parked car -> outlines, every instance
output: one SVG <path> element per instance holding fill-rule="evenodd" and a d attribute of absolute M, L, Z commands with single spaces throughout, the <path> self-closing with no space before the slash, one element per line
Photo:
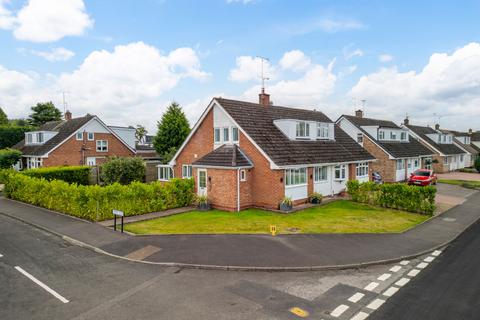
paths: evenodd
<path fill-rule="evenodd" d="M 381 174 L 378 172 L 372 172 L 372 181 L 377 184 L 381 184 L 383 183 Z"/>
<path fill-rule="evenodd" d="M 434 170 L 424 169 L 421 169 L 414 171 L 410 176 L 408 180 L 408 184 L 411 185 L 425 186 L 432 185 L 436 185 L 437 183 L 437 177 L 433 171 Z"/>

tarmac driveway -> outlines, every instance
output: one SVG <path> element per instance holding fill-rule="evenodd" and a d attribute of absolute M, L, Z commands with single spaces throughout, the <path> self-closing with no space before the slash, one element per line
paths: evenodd
<path fill-rule="evenodd" d="M 436 212 L 437 214 L 445 211 L 453 207 L 464 203 L 467 198 L 478 191 L 461 187 L 456 185 L 452 185 L 439 183 L 437 186 L 437 191 L 436 200 L 437 210 Z"/>

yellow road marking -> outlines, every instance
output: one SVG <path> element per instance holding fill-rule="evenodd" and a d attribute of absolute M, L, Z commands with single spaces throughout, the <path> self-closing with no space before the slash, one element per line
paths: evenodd
<path fill-rule="evenodd" d="M 298 307 L 293 307 L 289 309 L 290 312 L 300 317 L 305 318 L 309 316 L 309 312 Z"/>

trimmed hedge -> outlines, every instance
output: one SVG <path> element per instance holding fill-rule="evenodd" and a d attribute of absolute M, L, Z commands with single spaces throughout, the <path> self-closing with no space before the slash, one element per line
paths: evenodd
<path fill-rule="evenodd" d="M 6 148 L 8 149 L 1 149 L 0 152 L 0 167 L 1 169 L 5 169 L 12 168 L 21 158 L 22 153 L 20 151 L 12 149 Z"/>
<path fill-rule="evenodd" d="M 126 216 L 130 216 L 190 205 L 194 196 L 194 184 L 193 179 L 174 179 L 167 183 L 156 182 L 148 184 L 134 182 L 129 185 L 121 185 L 117 183 L 103 187 L 96 185 L 87 186 L 72 184 L 59 180 L 48 181 L 43 178 L 39 179 L 10 171 L 5 176 L 5 195 L 9 198 L 21 201 L 81 218 L 93 221 L 100 221 L 113 218 L 112 209 L 123 210 Z"/>
<path fill-rule="evenodd" d="M 435 212 L 435 201 L 436 189 L 431 186 L 421 187 L 415 186 L 411 186 L 404 184 L 376 184 L 373 182 L 360 183 L 356 180 L 347 182 L 347 188 L 348 192 L 352 197 L 353 201 L 391 208 L 431 215 Z"/>
<path fill-rule="evenodd" d="M 138 181 L 143 182 L 145 179 L 145 173 L 146 167 L 145 163 L 142 158 L 138 157 L 112 157 L 105 162 L 101 166 L 101 179 L 107 184 L 112 184 L 116 182 L 125 185 L 129 184 L 134 181 Z"/>
<path fill-rule="evenodd" d="M 55 180 L 60 180 L 64 181 L 68 183 L 73 183 L 81 185 L 89 185 L 90 177 L 90 172 L 91 168 L 88 166 L 63 166 L 61 167 L 47 167 L 22 171 L 21 173 L 31 177 L 39 178 L 43 178 L 48 181 Z"/>
<path fill-rule="evenodd" d="M 5 125 L 0 125 L 0 149 L 9 148 L 13 146 L 24 139 L 25 135 L 25 132 L 27 132 L 35 130 L 37 128 L 30 126 Z"/>

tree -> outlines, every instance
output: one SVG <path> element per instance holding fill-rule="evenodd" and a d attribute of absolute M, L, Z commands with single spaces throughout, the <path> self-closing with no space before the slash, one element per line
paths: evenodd
<path fill-rule="evenodd" d="M 104 182 L 108 185 L 117 182 L 121 184 L 125 185 L 129 184 L 134 181 L 138 181 L 142 182 L 145 178 L 145 164 L 143 160 L 139 157 L 113 157 L 106 162 L 101 165 L 101 177 Z"/>
<path fill-rule="evenodd" d="M 35 126 L 40 126 L 50 121 L 58 121 L 62 119 L 62 114 L 60 110 L 56 108 L 52 102 L 47 102 L 45 103 L 37 103 L 36 106 L 32 106 L 31 109 L 33 112 L 29 117 L 28 121 Z"/>
<path fill-rule="evenodd" d="M 8 118 L 4 111 L 3 111 L 1 107 L 0 108 L 0 125 L 7 125 L 9 123 Z"/>
<path fill-rule="evenodd" d="M 148 132 L 145 127 L 141 125 L 137 125 L 136 127 L 135 136 L 137 140 L 139 143 L 143 143 L 146 135 L 147 135 Z"/>
<path fill-rule="evenodd" d="M 478 156 L 477 157 L 474 164 L 475 168 L 477 171 L 478 172 L 480 173 L 480 155 Z"/>
<path fill-rule="evenodd" d="M 184 141 L 190 132 L 190 125 L 184 113 L 178 103 L 172 102 L 163 115 L 161 120 L 158 124 L 158 130 L 153 142 L 155 149 L 159 155 L 163 156 L 163 162 L 166 163 L 171 160 L 176 151 Z"/>
<path fill-rule="evenodd" d="M 22 154 L 20 151 L 6 148 L 8 149 L 4 149 L 0 150 L 0 169 L 6 169 L 10 168 L 17 163 L 20 159 Z"/>

